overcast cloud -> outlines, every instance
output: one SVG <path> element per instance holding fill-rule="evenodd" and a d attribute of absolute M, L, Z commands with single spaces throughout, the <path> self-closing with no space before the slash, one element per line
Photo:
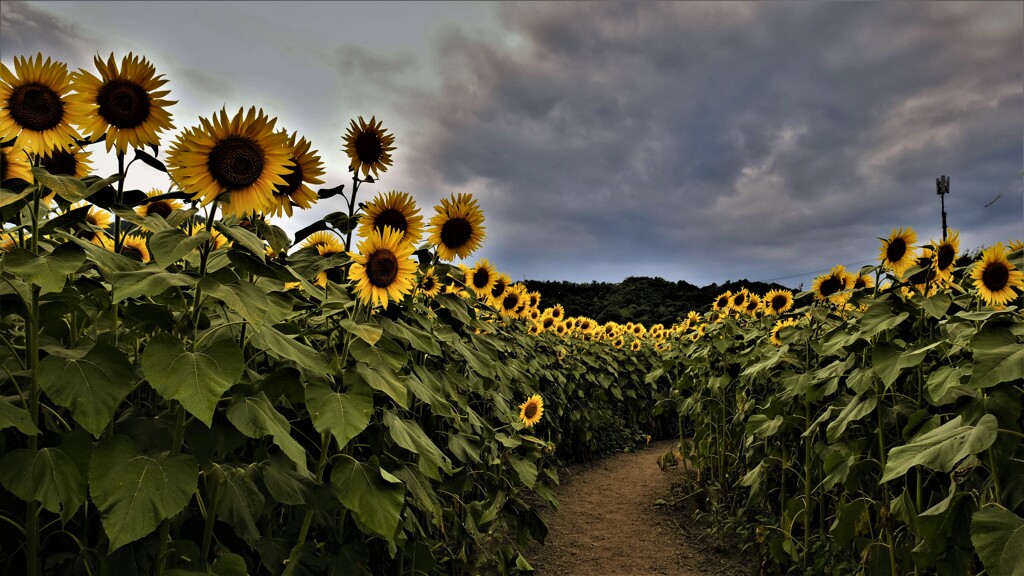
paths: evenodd
<path fill-rule="evenodd" d="M 961 231 L 963 249 L 1024 236 L 1024 71 L 1024 3 L 558 3 L 357 5 L 325 3 L 31 3 L 3 2 L 2 60 L 42 50 L 79 67 L 91 67 L 91 54 L 143 52 L 170 79 L 177 127 L 187 127 L 221 107 L 260 106 L 312 140 L 328 165 L 328 185 L 341 184 L 347 176 L 340 138 L 350 117 L 376 115 L 396 137 L 395 167 L 370 192 L 398 189 L 413 193 L 428 218 L 437 199 L 452 192 L 473 192 L 485 210 L 488 240 L 480 253 L 515 278 L 618 281 L 633 274 L 704 284 L 742 278 L 808 285 L 813 273 L 840 263 L 856 267 L 875 260 L 879 238 L 898 226 L 914 226 L 922 242 L 942 235 L 934 178 L 947 173 L 953 182 L 946 204 L 950 226 Z M 338 206 L 330 204 L 287 225 L 292 231 Z M 100 19 L 129 32 L 122 36 L 100 28 Z"/>

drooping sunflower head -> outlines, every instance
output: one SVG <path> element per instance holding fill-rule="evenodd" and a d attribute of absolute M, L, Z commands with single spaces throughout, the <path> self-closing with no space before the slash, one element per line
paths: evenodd
<path fill-rule="evenodd" d="M 494 286 L 497 276 L 494 268 L 486 258 L 479 261 L 471 268 L 466 271 L 465 276 L 465 283 L 479 296 L 486 296 Z"/>
<path fill-rule="evenodd" d="M 58 148 L 51 149 L 47 154 L 40 159 L 40 165 L 53 175 L 63 175 L 81 179 L 91 174 L 92 168 L 90 162 L 91 152 L 86 152 L 75 144 L 71 144 L 66 149 Z"/>
<path fill-rule="evenodd" d="M 379 172 L 386 172 L 388 168 L 392 164 L 391 153 L 394 149 L 394 136 L 386 133 L 381 122 L 377 122 L 374 115 L 368 123 L 360 116 L 357 124 L 356 120 L 351 120 L 348 130 L 344 136 L 345 150 L 351 161 L 350 166 L 354 172 L 362 171 L 364 179 L 372 171 L 375 177 L 379 177 Z"/>
<path fill-rule="evenodd" d="M 854 282 L 852 288 L 855 290 L 870 288 L 874 286 L 874 279 L 869 275 L 860 272 L 854 276 Z"/>
<path fill-rule="evenodd" d="M 974 285 L 982 299 L 988 307 L 1001 308 L 1018 297 L 1015 289 L 1024 289 L 1024 274 L 1020 271 L 1008 260 L 1006 248 L 1000 242 L 984 250 L 980 260 L 974 264 L 970 276 L 974 281 Z"/>
<path fill-rule="evenodd" d="M 951 230 L 946 239 L 940 242 L 932 242 L 935 247 L 934 265 L 936 278 L 939 282 L 950 280 L 952 277 L 955 263 L 959 250 L 960 239 L 958 230 Z"/>
<path fill-rule="evenodd" d="M 309 186 L 310 184 L 319 185 L 325 183 L 319 178 L 325 174 L 322 162 L 317 152 L 310 150 L 312 144 L 303 137 L 296 142 L 297 132 L 293 132 L 286 140 L 285 144 L 290 150 L 290 159 L 294 166 L 292 171 L 283 175 L 285 184 L 275 186 L 273 190 L 272 215 L 279 216 L 283 213 L 291 218 L 295 204 L 303 209 L 308 209 L 317 201 L 318 196 Z"/>
<path fill-rule="evenodd" d="M 5 64 L 0 64 L 0 142 L 15 139 L 14 148 L 19 150 L 23 149 L 31 154 L 41 156 L 55 149 L 69 151 L 76 139 L 82 139 L 73 125 L 82 125 L 88 111 L 70 95 L 72 77 L 68 74 L 66 64 L 47 58 L 44 63 L 40 52 L 34 59 L 30 57 L 15 57 L 13 73 Z"/>
<path fill-rule="evenodd" d="M 356 282 L 356 295 L 363 302 L 370 305 L 378 304 L 386 310 L 389 300 L 400 301 L 402 297 L 413 289 L 416 264 L 411 258 L 414 248 L 412 244 L 403 240 L 401 233 L 386 226 L 382 233 L 374 229 L 368 238 L 359 244 L 359 253 L 349 253 L 353 260 L 349 273 L 349 279 Z"/>
<path fill-rule="evenodd" d="M 917 271 L 912 274 L 907 278 L 907 282 L 913 286 L 919 293 L 931 296 L 937 291 L 938 285 L 934 264 L 934 252 L 929 248 L 923 248 L 916 259 L 916 265 Z"/>
<path fill-rule="evenodd" d="M 755 316 L 761 309 L 762 304 L 761 297 L 756 294 L 750 293 L 748 296 L 746 304 L 744 307 L 744 312 L 748 315 Z"/>
<path fill-rule="evenodd" d="M 700 320 L 701 318 L 699 313 L 695 311 L 690 311 L 687 315 L 687 320 L 690 327 L 696 326 L 696 325 Z"/>
<path fill-rule="evenodd" d="M 717 311 L 725 309 L 728 309 L 731 301 L 732 293 L 731 291 L 726 291 L 717 297 L 713 304 L 713 310 Z"/>
<path fill-rule="evenodd" d="M 112 216 L 105 210 L 92 206 L 88 211 L 85 221 L 95 227 L 103 229 L 109 227 L 113 220 Z M 91 206 L 88 201 L 81 201 L 71 205 L 69 211 Z"/>
<path fill-rule="evenodd" d="M 845 271 L 845 267 L 841 265 L 837 265 L 827 274 L 822 275 L 816 278 L 811 289 L 814 294 L 816 300 L 827 301 L 836 304 L 843 304 L 849 295 L 842 293 L 852 287 L 853 283 L 853 276 Z"/>
<path fill-rule="evenodd" d="M 226 193 L 230 193 L 229 200 L 222 205 L 225 213 L 241 217 L 258 212 L 270 212 L 275 206 L 273 192 L 276 186 L 288 186 L 284 176 L 293 172 L 294 167 L 285 132 L 274 132 L 275 121 L 253 107 L 245 114 L 242 108 L 230 120 L 224 108 L 214 115 L 212 122 L 200 117 L 202 126 L 183 130 L 167 153 L 169 172 L 183 189 L 202 198 L 203 205 L 207 205 Z"/>
<path fill-rule="evenodd" d="M 166 194 L 163 190 L 153 189 L 147 193 L 147 198 L 156 200 L 150 200 L 136 208 L 136 212 L 141 216 L 157 215 L 166 220 L 173 212 L 182 208 L 184 204 L 178 199 L 157 198 Z"/>
<path fill-rule="evenodd" d="M 415 202 L 408 193 L 396 191 L 392 191 L 386 194 L 380 194 L 376 197 L 366 206 L 364 214 L 359 219 L 360 225 L 359 236 L 367 237 L 370 230 L 375 229 L 382 230 L 386 225 L 403 234 L 406 240 L 414 245 L 418 243 L 422 237 L 423 231 L 422 218 L 419 214 L 419 210 Z"/>
<path fill-rule="evenodd" d="M 489 294 L 491 303 L 496 307 L 500 307 L 500 302 L 511 283 L 511 279 L 507 274 L 498 272 L 495 276 L 495 280 L 492 286 Z"/>
<path fill-rule="evenodd" d="M 17 178 L 30 183 L 34 181 L 31 171 L 31 165 L 24 151 L 13 146 L 0 147 L 0 182 L 12 179 Z"/>
<path fill-rule="evenodd" d="M 449 198 L 442 198 L 439 205 L 435 207 L 436 215 L 432 217 L 429 223 L 429 242 L 437 247 L 439 257 L 443 260 L 452 261 L 456 258 L 464 258 L 479 248 L 485 237 L 484 216 L 472 195 L 460 193 Z"/>
<path fill-rule="evenodd" d="M 917 240 L 916 234 L 911 227 L 894 229 L 887 239 L 882 239 L 882 243 L 879 257 L 884 268 L 892 271 L 898 276 L 902 276 L 903 272 L 915 263 L 915 249 L 913 245 Z"/>
<path fill-rule="evenodd" d="M 159 132 L 174 129 L 167 108 L 177 102 L 163 99 L 170 92 L 161 89 L 167 82 L 147 59 L 130 53 L 122 58 L 120 69 L 112 53 L 105 63 L 99 56 L 94 57 L 94 63 L 101 76 L 97 77 L 87 71 L 79 70 L 73 77 L 77 93 L 73 98 L 86 108 L 88 120 L 81 124 L 83 132 L 89 139 L 94 140 L 105 134 L 105 145 L 108 152 L 115 147 L 119 153 L 125 153 L 130 147 L 135 149 L 159 145 Z"/>
<path fill-rule="evenodd" d="M 152 259 L 146 243 L 146 239 L 142 236 L 130 234 L 124 238 L 119 254 L 141 262 L 148 262 Z"/>
<path fill-rule="evenodd" d="M 302 244 L 302 248 L 315 248 L 322 257 L 326 254 L 335 254 L 344 252 L 344 243 L 337 235 L 329 231 L 318 231 L 306 237 Z"/>
<path fill-rule="evenodd" d="M 530 322 L 528 330 L 530 334 L 535 336 L 541 334 L 543 330 L 540 325 L 535 322 Z"/>
<path fill-rule="evenodd" d="M 435 270 L 432 266 L 422 275 L 419 281 L 418 287 L 421 293 L 428 297 L 432 297 L 437 295 L 440 292 L 442 285 L 438 280 L 436 276 Z"/>
<path fill-rule="evenodd" d="M 784 329 L 797 326 L 798 321 L 795 317 L 783 320 L 777 321 L 771 332 L 771 341 L 774 345 L 779 346 L 783 344 L 781 337 Z"/>
<path fill-rule="evenodd" d="M 535 425 L 541 420 L 543 413 L 543 401 L 540 395 L 534 393 L 527 401 L 520 405 L 520 420 L 525 428 L 529 428 Z"/>

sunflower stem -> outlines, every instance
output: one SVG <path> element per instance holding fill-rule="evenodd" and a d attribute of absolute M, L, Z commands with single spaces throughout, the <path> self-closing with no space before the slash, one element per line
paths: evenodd
<path fill-rule="evenodd" d="M 360 182 L 357 171 L 353 176 L 353 186 L 348 205 L 348 217 L 349 221 L 346 225 L 348 229 L 346 234 L 345 251 L 352 251 L 351 242 L 354 228 L 351 224 L 351 220 L 354 216 L 355 212 L 357 194 Z"/>
<path fill-rule="evenodd" d="M 123 195 L 125 170 L 124 163 L 125 153 L 120 151 L 117 153 L 118 167 L 118 174 L 122 176 L 118 181 L 117 188 L 117 192 L 115 198 L 115 204 L 120 205 L 123 200 Z M 121 218 L 115 211 L 114 230 L 114 252 L 119 253 L 122 247 L 121 226 Z"/>
<path fill-rule="evenodd" d="M 303 519 L 297 541 L 290 554 L 284 571 L 281 576 L 291 576 L 295 571 L 299 563 L 303 546 L 309 531 L 314 513 L 314 509 L 310 508 L 307 511 Z M 332 437 L 330 433 L 322 433 L 321 451 L 317 467 L 316 480 L 317 484 L 322 483 L 324 474 L 328 460 L 328 454 Z"/>
<path fill-rule="evenodd" d="M 32 425 L 38 428 L 39 416 L 39 385 L 38 380 L 40 317 L 40 286 L 32 285 L 30 316 L 26 325 L 27 346 L 26 351 L 28 357 L 26 362 L 30 370 L 29 411 Z M 27 505 L 26 531 L 28 543 L 26 551 L 29 576 L 37 576 L 41 575 L 40 554 L 40 530 L 38 520 L 39 502 L 33 499 Z M 38 237 L 40 200 L 46 189 L 41 185 L 39 191 L 34 195 L 31 226 L 32 233 L 28 243 L 33 254 L 38 254 Z M 35 451 L 38 447 L 39 434 L 29 436 L 29 449 Z"/>

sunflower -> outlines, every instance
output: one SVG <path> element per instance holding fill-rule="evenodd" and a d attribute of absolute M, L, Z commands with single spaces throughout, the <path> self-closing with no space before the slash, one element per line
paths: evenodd
<path fill-rule="evenodd" d="M 420 241 L 423 233 L 422 218 L 419 214 L 419 210 L 411 196 L 405 192 L 391 191 L 385 195 L 380 194 L 366 206 L 365 212 L 360 218 L 359 236 L 368 237 L 369 231 L 373 229 L 382 230 L 386 225 L 403 234 L 405 239 L 414 245 Z"/>
<path fill-rule="evenodd" d="M 579 331 L 585 333 L 589 333 L 594 329 L 595 323 L 591 318 L 587 317 L 578 318 L 576 326 Z"/>
<path fill-rule="evenodd" d="M 110 214 L 105 210 L 91 207 L 87 213 L 85 221 L 90 224 L 99 228 L 105 228 L 109 227 L 113 220 Z M 80 201 L 70 206 L 69 211 L 85 207 L 91 205 L 86 201 Z"/>
<path fill-rule="evenodd" d="M 244 117 L 242 109 L 230 120 L 224 108 L 214 114 L 212 122 L 201 117 L 202 128 L 190 128 L 182 132 L 169 150 L 167 157 L 171 175 L 183 189 L 201 197 L 203 205 L 207 205 L 226 193 L 230 193 L 229 200 L 223 204 L 224 213 L 240 217 L 255 212 L 267 212 L 275 207 L 273 192 L 276 186 L 288 186 L 284 176 L 295 171 L 285 132 L 274 132 L 275 119 L 271 119 L 253 106 Z"/>
<path fill-rule="evenodd" d="M 98 55 L 93 58 L 100 75 L 99 79 L 83 69 L 72 76 L 77 92 L 73 99 L 86 107 L 88 120 L 79 124 L 89 139 L 97 139 L 104 134 L 107 152 L 114 148 L 123 155 L 129 148 L 141 148 L 159 145 L 159 132 L 172 129 L 171 116 L 165 109 L 177 102 L 163 99 L 170 91 L 159 89 L 168 82 L 160 75 L 156 75 L 156 69 L 147 59 L 129 54 L 121 59 L 120 71 L 112 53 L 105 64 Z"/>
<path fill-rule="evenodd" d="M 791 318 L 777 321 L 771 332 L 771 342 L 777 346 L 781 346 L 783 343 L 781 339 L 781 332 L 784 328 L 797 326 L 798 322 L 797 318 Z"/>
<path fill-rule="evenodd" d="M 525 286 L 518 284 L 508 287 L 498 302 L 499 306 L 497 306 L 504 316 L 517 317 L 516 311 L 526 299 L 526 291 Z"/>
<path fill-rule="evenodd" d="M 614 338 L 611 343 L 614 348 L 620 349 L 624 346 L 625 342 L 624 337 L 620 335 Z"/>
<path fill-rule="evenodd" d="M 793 305 L 793 295 L 791 291 L 775 289 L 767 293 L 763 302 L 765 313 L 769 315 L 779 315 L 789 310 Z"/>
<path fill-rule="evenodd" d="M 855 290 L 870 288 L 874 286 L 874 280 L 871 276 L 861 273 L 859 273 L 854 277 L 853 288 Z"/>
<path fill-rule="evenodd" d="M 359 244 L 359 253 L 348 252 L 353 259 L 348 278 L 356 282 L 356 290 L 358 298 L 368 304 L 379 303 L 385 310 L 390 299 L 398 301 L 412 290 L 416 264 L 410 257 L 414 251 L 413 245 L 403 240 L 401 233 L 386 226 L 382 232 L 374 229 L 368 238 Z"/>
<path fill-rule="evenodd" d="M 24 151 L 11 146 L 0 148 L 0 182 L 12 179 L 17 178 L 30 183 L 35 180 L 31 172 L 31 166 Z"/>
<path fill-rule="evenodd" d="M 1012 253 L 1022 249 L 1024 249 L 1024 241 L 1018 240 L 1012 240 L 1008 241 L 1009 251 Z"/>
<path fill-rule="evenodd" d="M 149 262 L 151 257 L 144 237 L 137 235 L 130 234 L 125 236 L 119 253 L 124 256 L 143 262 Z"/>
<path fill-rule="evenodd" d="M 934 265 L 936 280 L 940 282 L 945 282 L 952 279 L 953 271 L 960 244 L 959 232 L 954 230 L 948 236 L 945 240 L 937 243 L 933 242 L 936 247 L 935 254 Z"/>
<path fill-rule="evenodd" d="M 883 268 L 891 270 L 898 276 L 902 276 L 903 272 L 915 263 L 915 250 L 913 244 L 917 240 L 916 233 L 908 226 L 905 230 L 898 228 L 894 229 L 888 239 L 883 239 L 879 257 L 882 263 Z"/>
<path fill-rule="evenodd" d="M 555 321 L 553 328 L 555 334 L 561 337 L 566 335 L 568 332 L 568 328 L 564 322 Z"/>
<path fill-rule="evenodd" d="M 642 347 L 642 343 L 640 339 L 635 339 L 631 342 L 630 346 L 631 350 L 635 352 L 639 351 Z"/>
<path fill-rule="evenodd" d="M 88 115 L 87 107 L 77 103 L 70 93 L 71 81 L 66 64 L 47 58 L 44 63 L 39 52 L 35 59 L 15 56 L 13 73 L 6 65 L 0 64 L 0 141 L 14 140 L 14 149 L 23 149 L 31 154 L 40 156 L 56 148 L 69 151 L 75 140 L 82 138 L 72 125 L 81 125 Z"/>
<path fill-rule="evenodd" d="M 749 292 L 745 287 L 739 291 L 735 293 L 730 297 L 729 306 L 732 309 L 738 312 L 742 312 L 745 308 L 746 303 Z"/>
<path fill-rule="evenodd" d="M 750 293 L 748 296 L 747 302 L 744 308 L 744 312 L 749 315 L 756 316 L 757 312 L 760 311 L 762 303 L 760 296 L 756 294 Z"/>
<path fill-rule="evenodd" d="M 496 307 L 500 307 L 501 300 L 504 296 L 506 291 L 511 283 L 510 277 L 504 273 L 497 273 L 495 276 L 495 280 L 489 293 L 489 297 L 490 303 Z"/>
<path fill-rule="evenodd" d="M 538 335 L 543 332 L 543 330 L 538 323 L 531 323 L 528 330 L 531 335 Z"/>
<path fill-rule="evenodd" d="M 436 277 L 434 268 L 430 267 L 423 275 L 420 279 L 418 285 L 419 289 L 425 296 L 430 297 L 436 296 L 441 290 L 441 284 Z"/>
<path fill-rule="evenodd" d="M 564 309 L 561 304 L 557 304 L 552 307 L 545 309 L 545 314 L 549 315 L 556 320 L 560 320 L 563 319 L 565 314 Z"/>
<path fill-rule="evenodd" d="M 40 165 L 53 175 L 63 175 L 81 179 L 91 174 L 90 157 L 92 152 L 86 152 L 72 143 L 65 149 L 55 148 L 40 159 Z"/>
<path fill-rule="evenodd" d="M 493 287 L 497 277 L 495 270 L 486 258 L 479 261 L 471 268 L 466 271 L 465 276 L 465 283 L 469 286 L 480 296 L 488 294 Z"/>
<path fill-rule="evenodd" d="M 937 292 L 938 284 L 934 266 L 934 254 L 930 248 L 923 248 L 920 254 L 916 259 L 916 266 L 920 269 L 906 279 L 908 283 L 914 287 L 919 293 L 931 296 Z"/>
<path fill-rule="evenodd" d="M 811 289 L 817 300 L 827 301 L 836 304 L 840 304 L 844 303 L 848 296 L 842 293 L 853 286 L 853 276 L 845 271 L 845 267 L 841 265 L 837 265 L 827 274 L 822 275 L 816 278 Z"/>
<path fill-rule="evenodd" d="M 527 308 L 526 316 L 533 322 L 540 322 L 542 317 L 541 313 L 538 309 L 534 308 Z"/>
<path fill-rule="evenodd" d="M 567 331 L 571 332 L 571 331 L 575 330 L 576 326 L 576 317 L 568 317 L 562 322 L 565 324 Z"/>
<path fill-rule="evenodd" d="M 549 315 L 543 315 L 540 322 L 543 330 L 554 329 L 554 326 L 559 322 Z"/>
<path fill-rule="evenodd" d="M 159 199 L 146 202 L 136 208 L 136 212 L 141 216 L 157 215 L 165 219 L 170 216 L 173 212 L 182 208 L 184 203 L 176 199 Z M 162 190 L 154 189 L 147 193 L 147 197 L 152 199 L 165 194 Z"/>
<path fill-rule="evenodd" d="M 472 195 L 460 193 L 449 198 L 442 198 L 440 206 L 435 206 L 436 214 L 430 221 L 429 242 L 438 247 L 438 255 L 442 260 L 451 261 L 456 258 L 464 258 L 479 248 L 485 237 L 485 229 L 482 225 L 484 218 L 483 214 Z"/>
<path fill-rule="evenodd" d="M 526 428 L 531 427 L 541 420 L 543 413 L 543 401 L 541 395 L 535 394 L 520 406 L 520 420 Z"/>
<path fill-rule="evenodd" d="M 1024 289 L 1024 274 L 1011 263 L 1007 257 L 1007 251 L 1001 242 L 983 250 L 981 260 L 974 265 L 971 273 L 971 277 L 981 297 L 989 307 L 1001 308 L 1018 296 L 1013 288 Z"/>
<path fill-rule="evenodd" d="M 286 184 L 274 186 L 270 213 L 278 217 L 283 213 L 291 218 L 293 211 L 293 206 L 298 206 L 303 209 L 309 209 L 318 199 L 317 193 L 310 188 L 309 184 L 319 185 L 325 183 L 319 177 L 324 175 L 323 164 L 316 151 L 310 151 L 311 144 L 303 137 L 296 142 L 297 132 L 287 136 L 286 145 L 290 150 L 290 159 L 294 165 L 293 170 L 283 176 Z"/>
<path fill-rule="evenodd" d="M 215 229 L 211 229 L 210 232 L 214 251 L 230 244 L 230 242 L 228 238 Z M 203 224 L 193 227 L 191 234 L 193 236 L 197 235 L 207 229 Z"/>
<path fill-rule="evenodd" d="M 732 291 L 726 291 L 717 297 L 713 304 L 713 310 L 717 311 L 725 309 L 728 309 L 731 299 L 732 295 Z"/>
<path fill-rule="evenodd" d="M 327 251 L 332 254 L 344 252 L 344 244 L 340 238 L 332 232 L 326 231 L 320 231 L 312 234 L 307 237 L 302 244 L 302 248 L 315 248 L 322 257 Z"/>
<path fill-rule="evenodd" d="M 351 120 L 348 130 L 344 137 L 345 145 L 345 151 L 351 160 L 351 169 L 357 173 L 361 170 L 365 179 L 371 170 L 375 177 L 379 177 L 379 172 L 385 172 L 392 163 L 390 154 L 394 149 L 394 136 L 387 134 L 382 128 L 382 123 L 375 120 L 375 115 L 367 124 L 360 115 L 358 125 L 355 120 Z"/>
<path fill-rule="evenodd" d="M 527 305 L 531 308 L 538 308 L 541 300 L 541 295 L 539 291 L 533 291 L 528 293 L 529 300 Z"/>

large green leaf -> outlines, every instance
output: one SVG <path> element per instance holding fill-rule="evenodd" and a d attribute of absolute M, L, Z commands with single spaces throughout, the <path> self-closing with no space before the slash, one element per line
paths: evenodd
<path fill-rule="evenodd" d="M 210 295 L 222 301 L 230 308 L 236 311 L 252 325 L 262 325 L 280 320 L 279 314 L 270 315 L 274 309 L 267 294 L 262 290 L 251 283 L 243 280 L 236 283 L 226 285 L 208 277 L 200 281 L 198 285 L 205 295 Z"/>
<path fill-rule="evenodd" d="M 64 243 L 58 246 L 50 254 L 35 255 L 31 251 L 17 247 L 11 249 L 3 256 L 3 267 L 28 282 L 40 286 L 40 293 L 44 294 L 61 291 L 69 275 L 75 272 L 85 262 L 85 251 L 77 245 Z"/>
<path fill-rule="evenodd" d="M 420 471 L 426 476 L 435 480 L 442 479 L 437 469 L 442 468 L 447 474 L 451 474 L 451 464 L 449 460 L 426 434 L 416 422 L 399 418 L 389 411 L 385 413 L 383 420 L 388 429 L 391 436 L 399 446 L 417 454 L 420 456 L 418 464 Z"/>
<path fill-rule="evenodd" d="M 413 327 L 401 321 L 394 321 L 382 317 L 381 322 L 385 331 L 392 336 L 406 342 L 415 349 L 424 353 L 436 356 L 441 354 L 441 349 L 434 336 L 427 332 Z"/>
<path fill-rule="evenodd" d="M 347 455 L 340 455 L 331 473 L 330 481 L 335 493 L 344 506 L 349 509 L 360 528 L 365 532 L 379 536 L 393 543 L 405 497 L 405 487 L 401 480 L 380 467 L 376 457 L 372 457 L 368 462 L 360 462 Z"/>
<path fill-rule="evenodd" d="M 200 230 L 196 235 L 189 235 L 176 228 L 158 232 L 149 237 L 147 242 L 150 253 L 159 265 L 165 268 L 179 261 L 189 254 L 206 241 L 210 240 L 211 236 L 206 230 Z"/>
<path fill-rule="evenodd" d="M 45 448 L 40 450 L 18 449 L 10 452 L 0 460 L 0 483 L 8 490 L 26 502 L 34 500 L 39 501 L 46 510 L 60 514 L 63 521 L 68 522 L 86 500 L 86 483 L 72 459 L 59 448 Z"/>
<path fill-rule="evenodd" d="M 287 419 L 275 409 L 264 393 L 260 392 L 258 396 L 252 397 L 238 397 L 233 399 L 227 410 L 227 418 L 239 431 L 251 438 L 262 438 L 268 435 L 272 437 L 275 444 L 294 462 L 298 465 L 300 470 L 306 470 L 306 452 L 302 447 L 290 434 L 290 425 Z"/>
<path fill-rule="evenodd" d="M 205 471 L 213 488 L 217 493 L 217 518 L 230 523 L 238 535 L 250 545 L 255 545 L 261 536 L 256 523 L 262 514 L 265 498 L 253 480 L 259 468 L 253 466 L 242 468 L 228 465 L 214 464 Z"/>
<path fill-rule="evenodd" d="M 272 326 L 263 326 L 253 325 L 254 333 L 251 338 L 250 343 L 257 348 L 266 351 L 275 357 L 285 360 L 293 360 L 312 374 L 323 375 L 330 373 L 333 369 L 316 350 L 284 334 Z"/>
<path fill-rule="evenodd" d="M 114 296 L 113 302 L 120 302 L 129 298 L 134 298 L 144 296 L 156 296 L 173 287 L 191 286 L 196 282 L 194 278 L 185 274 L 168 272 L 156 267 L 148 267 L 141 270 L 124 272 L 113 272 L 111 276 L 112 291 Z"/>
<path fill-rule="evenodd" d="M 131 439 L 124 436 L 115 435 L 108 438 L 95 449 L 89 465 L 89 486 L 92 499 L 101 514 L 101 522 L 110 542 L 109 548 L 111 552 L 124 545 L 144 537 L 153 532 L 162 520 L 173 517 L 185 508 L 197 488 L 199 469 L 192 455 L 142 454 Z"/>
<path fill-rule="evenodd" d="M 898 446 L 890 450 L 881 482 L 886 482 L 904 475 L 913 466 L 920 465 L 930 469 L 945 472 L 951 471 L 956 464 L 969 455 L 977 454 L 989 448 L 996 439 L 998 426 L 996 416 L 987 413 L 981 418 L 976 426 L 964 425 L 960 416 L 922 435 L 906 445 Z"/>
<path fill-rule="evenodd" d="M 39 430 L 36 425 L 32 422 L 30 414 L 24 409 L 16 406 L 4 398 L 0 398 L 0 430 L 10 427 L 14 427 L 24 434 L 29 435 L 35 435 L 39 434 Z"/>
<path fill-rule="evenodd" d="M 223 339 L 202 347 L 195 352 L 190 352 L 180 340 L 171 334 L 160 334 L 150 339 L 142 358 L 142 366 L 144 374 L 154 389 L 168 400 L 177 400 L 187 410 L 208 427 L 212 424 L 213 415 L 217 404 L 224 392 L 239 381 L 243 371 L 243 354 L 235 342 L 229 339 Z"/>
<path fill-rule="evenodd" d="M 860 396 L 855 396 L 842 410 L 835 420 L 830 423 L 826 429 L 827 437 L 828 441 L 834 443 L 844 432 L 848 425 L 872 413 L 877 403 L 875 396 L 865 400 Z"/>
<path fill-rule="evenodd" d="M 992 387 L 1004 382 L 1024 380 L 1024 346 L 1014 342 L 1001 347 L 987 350 L 974 349 L 974 362 L 969 387 L 979 389 Z"/>
<path fill-rule="evenodd" d="M 214 225 L 215 228 L 233 241 L 236 247 L 244 247 L 258 257 L 265 257 L 265 244 L 257 235 L 239 226 L 228 226 L 218 220 Z"/>
<path fill-rule="evenodd" d="M 41 361 L 38 368 L 38 382 L 43 391 L 57 404 L 71 410 L 72 417 L 88 431 L 98 438 L 112 418 L 118 405 L 135 386 L 136 380 L 132 365 L 123 353 L 108 344 L 98 343 L 81 358 L 65 358 L 54 355 L 48 356 Z"/>
<path fill-rule="evenodd" d="M 343 392 L 334 391 L 325 382 L 314 381 L 307 384 L 305 391 L 306 403 L 313 424 L 320 433 L 332 433 L 338 443 L 339 449 L 343 449 L 348 443 L 366 428 L 373 413 L 373 391 L 364 383 L 358 382 Z"/>
<path fill-rule="evenodd" d="M 376 344 L 371 346 L 362 340 L 354 340 L 350 346 L 350 352 L 353 358 L 375 367 L 383 367 L 392 370 L 397 370 L 405 366 L 409 359 L 408 353 L 392 340 L 385 338 L 380 338 Z"/>
<path fill-rule="evenodd" d="M 928 351 L 938 346 L 942 341 L 927 344 L 923 344 L 903 350 L 890 343 L 880 343 L 875 346 L 872 352 L 872 364 L 876 373 L 887 388 L 894 383 L 903 369 L 916 366 L 923 361 Z"/>
<path fill-rule="evenodd" d="M 1024 563 L 1020 562 L 1024 543 L 1024 519 L 995 503 L 989 503 L 971 517 L 971 540 L 988 573 L 993 576 L 1024 576 Z"/>
<path fill-rule="evenodd" d="M 343 329 L 361 339 L 370 346 L 375 345 L 381 338 L 383 331 L 380 326 L 369 324 L 361 324 L 349 319 L 342 319 L 338 323 Z"/>
<path fill-rule="evenodd" d="M 144 264 L 138 261 L 113 252 L 106 248 L 99 246 L 88 241 L 63 232 L 57 234 L 63 239 L 73 243 L 84 249 L 87 255 L 88 259 L 93 261 L 101 267 L 114 271 L 124 272 L 140 270 L 144 267 Z"/>
<path fill-rule="evenodd" d="M 536 464 L 520 457 L 513 455 L 510 459 L 510 463 L 512 467 L 516 472 L 520 479 L 527 487 L 532 489 L 536 482 L 538 471 Z"/>
<path fill-rule="evenodd" d="M 382 391 L 394 400 L 401 407 L 408 408 L 408 389 L 400 377 L 390 368 L 386 366 L 370 366 L 363 362 L 359 362 L 354 372 L 373 388 Z M 346 373 L 346 381 L 353 372 L 350 368 Z"/>

